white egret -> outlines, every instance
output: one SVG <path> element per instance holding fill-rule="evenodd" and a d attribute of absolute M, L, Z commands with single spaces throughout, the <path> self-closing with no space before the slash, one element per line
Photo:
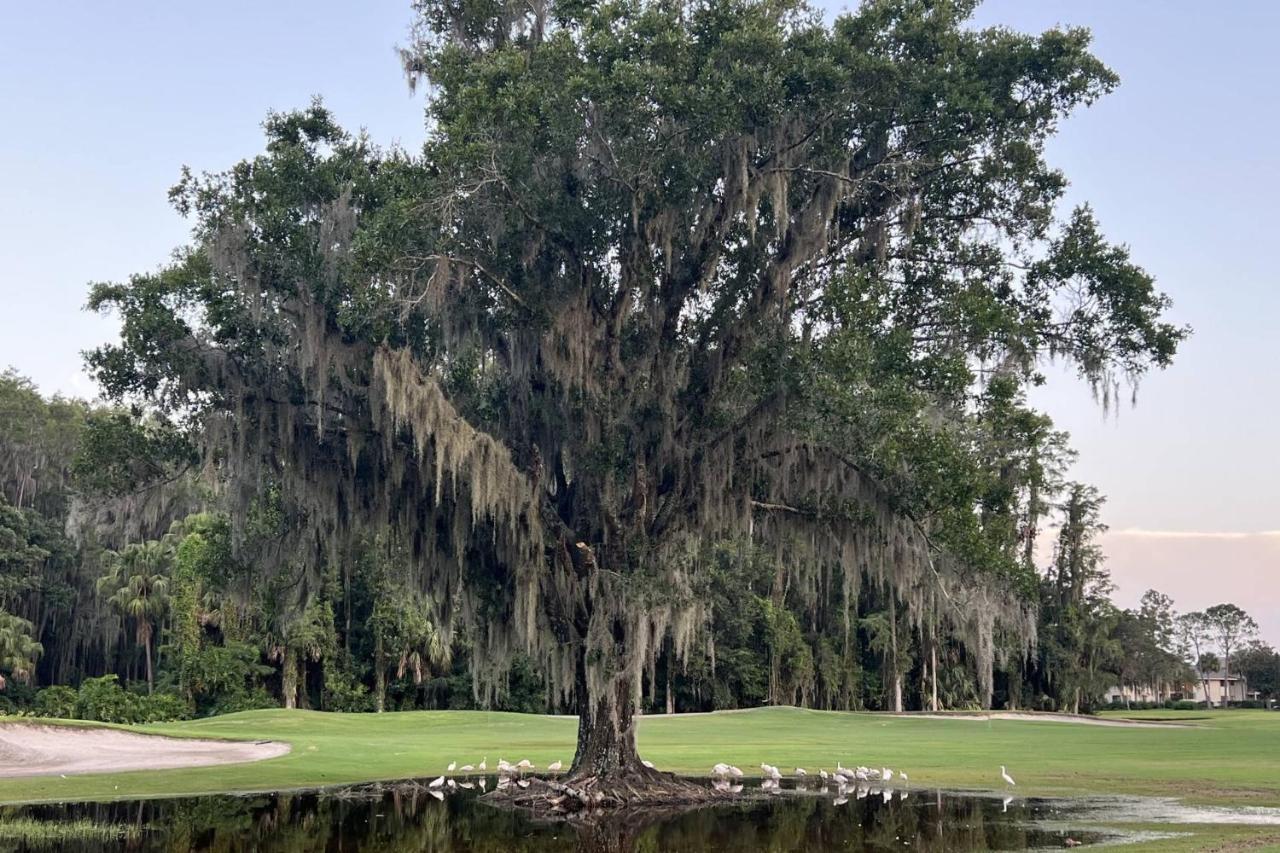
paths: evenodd
<path fill-rule="evenodd" d="M 899 776 L 900 780 L 904 782 L 908 782 L 909 780 L 908 776 L 905 772 L 899 771 Z"/>
<path fill-rule="evenodd" d="M 453 761 L 449 763 L 446 769 L 447 772 L 451 773 L 456 770 L 457 765 L 457 761 Z"/>
<path fill-rule="evenodd" d="M 478 766 L 478 770 L 482 772 L 487 771 L 487 755 L 482 760 Z"/>
<path fill-rule="evenodd" d="M 893 771 L 889 768 L 886 767 L 881 769 L 881 781 L 891 781 L 893 777 Z"/>
<path fill-rule="evenodd" d="M 743 775 L 743 771 L 736 766 L 730 765 L 728 768 L 728 773 L 736 779 L 740 779 Z"/>
<path fill-rule="evenodd" d="M 823 783 L 826 784 L 829 778 L 829 775 L 825 769 L 819 769 L 819 775 Z"/>
<path fill-rule="evenodd" d="M 795 775 L 802 778 L 807 776 L 807 772 L 804 768 L 798 767 L 795 770 Z"/>
<path fill-rule="evenodd" d="M 516 767 L 522 770 L 532 769 L 536 766 L 527 759 L 523 759 L 517 763 Z"/>
<path fill-rule="evenodd" d="M 559 771 L 562 766 L 562 761 L 558 760 L 548 765 L 548 771 Z"/>
<path fill-rule="evenodd" d="M 475 768 L 471 764 L 467 764 L 459 767 L 459 772 L 472 772 Z"/>
<path fill-rule="evenodd" d="M 1001 776 L 1004 782 L 1010 786 L 1016 786 L 1016 783 L 1012 777 L 1008 774 L 1005 766 L 1002 764 L 1000 768 L 1001 772 Z"/>

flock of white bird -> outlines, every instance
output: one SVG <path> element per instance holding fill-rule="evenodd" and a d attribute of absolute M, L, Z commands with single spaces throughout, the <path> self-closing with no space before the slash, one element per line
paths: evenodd
<path fill-rule="evenodd" d="M 892 797 L 895 789 L 891 783 L 896 779 L 906 786 L 909 782 L 909 776 L 903 771 L 894 772 L 890 767 L 874 768 L 863 766 L 846 768 L 839 761 L 835 770 L 829 773 L 826 769 L 819 769 L 816 775 L 817 789 L 826 792 L 834 786 L 836 797 L 833 804 L 840 805 L 847 803 L 850 792 L 858 799 L 871 795 L 874 789 L 887 803 Z M 728 793 L 740 793 L 743 789 L 742 778 L 744 774 L 740 768 L 726 763 L 718 763 L 712 767 L 712 784 L 716 790 Z M 762 762 L 760 766 L 763 776 L 760 788 L 769 793 L 779 793 L 782 789 L 782 782 L 785 776 L 777 766 Z M 798 787 L 807 787 L 815 777 L 802 767 L 795 767 L 793 775 Z M 909 798 L 909 791 L 904 788 L 900 793 L 900 799 Z"/>
<path fill-rule="evenodd" d="M 839 761 L 835 770 L 829 773 L 826 769 L 818 769 L 816 789 L 829 793 L 834 785 L 835 805 L 845 805 L 851 792 L 858 800 L 877 792 L 886 803 L 892 798 L 895 789 L 892 784 L 896 780 L 904 786 L 898 795 L 902 801 L 909 797 L 909 775 L 903 771 L 894 771 L 887 767 L 875 768 L 863 766 L 845 768 Z M 743 789 L 743 771 L 738 767 L 722 762 L 714 765 L 711 770 L 713 786 L 716 790 L 728 793 L 740 793 Z M 784 775 L 777 766 L 762 762 L 760 766 L 763 776 L 761 789 L 769 793 L 781 792 Z M 796 767 L 793 774 L 797 787 L 807 787 L 814 778 L 804 767 Z M 1017 784 L 1002 764 L 999 775 L 1010 788 Z M 1012 798 L 1006 797 L 1003 804 L 1006 809 Z"/>
<path fill-rule="evenodd" d="M 459 766 L 456 761 L 450 762 L 445 773 L 429 782 L 427 786 L 428 792 L 438 800 L 443 800 L 446 792 L 461 790 L 478 789 L 483 792 L 487 790 L 487 781 L 488 765 L 486 756 L 478 765 L 466 764 Z M 498 777 L 495 790 L 505 790 L 513 784 L 521 788 L 526 788 L 531 784 L 524 774 L 537 768 L 527 758 L 513 764 L 500 757 L 496 766 Z M 454 773 L 463 774 L 480 774 L 474 783 L 468 779 L 460 781 L 452 777 Z M 553 773 L 562 770 L 562 762 L 558 760 L 547 765 L 546 770 Z"/>
<path fill-rule="evenodd" d="M 851 791 L 859 800 L 877 791 L 886 803 L 893 797 L 895 776 L 904 786 L 909 785 L 909 774 L 886 767 L 876 768 L 862 766 L 846 768 L 839 761 L 835 770 L 819 769 L 817 775 L 818 789 L 828 793 L 834 785 L 836 795 L 834 805 L 847 804 Z M 449 763 L 445 773 L 428 783 L 428 792 L 438 800 L 443 800 L 446 791 L 479 788 L 482 792 L 487 789 L 487 755 L 478 765 Z M 537 768 L 527 758 L 513 764 L 500 757 L 497 763 L 498 778 L 495 790 L 504 790 L 513 784 L 526 789 L 531 783 L 524 775 Z M 726 793 L 740 793 L 743 789 L 743 771 L 736 766 L 721 762 L 711 767 L 712 785 L 715 790 Z M 769 793 L 781 792 L 784 775 L 777 766 L 761 762 L 760 767 L 763 774 L 761 789 Z M 799 786 L 807 786 L 813 777 L 804 767 L 795 767 L 793 777 Z M 1003 781 L 1012 788 L 1017 784 L 1002 764 L 999 772 Z M 480 774 L 475 782 L 452 778 L 455 772 L 459 774 Z M 558 760 L 547 765 L 546 770 L 553 773 L 562 770 L 562 762 Z M 898 794 L 903 801 L 910 796 L 905 786 Z M 644 766 L 653 770 L 654 763 L 642 759 Z M 1006 808 L 1011 799 L 1006 798 L 1004 803 Z"/>

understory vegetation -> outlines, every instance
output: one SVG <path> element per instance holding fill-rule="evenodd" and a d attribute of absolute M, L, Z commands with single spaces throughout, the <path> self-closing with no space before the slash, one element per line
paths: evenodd
<path fill-rule="evenodd" d="M 128 413 L 41 395 L 12 372 L 0 378 L 0 455 L 6 472 L 0 493 L 0 709 L 43 717 L 141 723 L 282 706 L 348 711 L 480 708 L 469 669 L 471 655 L 464 635 L 448 639 L 432 622 L 407 567 L 372 537 L 364 553 L 331 571 L 302 608 L 289 607 L 288 577 L 265 583 L 249 557 L 236 555 L 230 523 L 211 494 L 192 481 L 168 486 L 161 505 L 141 512 L 132 493 L 103 491 L 105 472 L 92 459 L 96 447 L 120 440 L 148 441 L 147 425 Z M 680 663 L 666 648 L 642 681 L 645 712 L 702 711 L 782 703 L 833 710 L 894 710 L 893 672 L 899 672 L 903 710 L 934 708 L 933 655 L 937 654 L 937 709 L 983 708 L 974 659 L 961 644 L 931 644 L 932 637 L 897 617 L 882 590 L 864 586 L 853 606 L 848 647 L 842 633 L 828 632 L 832 606 L 787 586 L 787 579 L 765 555 L 745 544 L 723 543 L 708 549 L 707 600 L 712 615 L 707 654 Z M 1197 704 L 1175 698 L 1195 682 L 1192 639 L 1210 656 L 1221 644 L 1202 613 L 1177 617 L 1168 598 L 1150 592 L 1132 612 L 1113 607 L 1096 543 L 1101 502 L 1092 491 L 1073 486 L 1058 512 L 1065 541 L 1039 570 L 1038 648 L 1031 654 L 1007 650 L 994 665 L 992 707 L 1050 710 L 1108 708 L 1113 685 L 1166 685 L 1166 697 L 1120 706 L 1192 708 Z M 533 658 L 518 655 L 489 708 L 539 713 L 574 710 L 550 694 Z M 1232 653 L 1233 665 L 1263 697 L 1275 696 L 1280 680 L 1280 656 L 1264 644 L 1250 643 Z M 117 511 L 152 517 L 122 525 Z"/>

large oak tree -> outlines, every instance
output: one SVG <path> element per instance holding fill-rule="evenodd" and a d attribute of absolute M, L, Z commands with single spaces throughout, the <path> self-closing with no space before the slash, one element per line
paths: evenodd
<path fill-rule="evenodd" d="M 707 613 L 700 580 L 708 541 L 750 538 L 802 584 L 838 569 L 847 589 L 868 580 L 889 591 L 909 622 L 939 618 L 989 663 L 997 622 L 1027 635 L 1031 607 L 1008 572 L 1018 548 L 990 544 L 971 480 L 978 466 L 975 415 L 989 382 L 1032 383 L 1045 356 L 1071 361 L 1102 392 L 1170 360 L 1183 333 L 1160 319 L 1167 303 L 1124 249 L 1104 241 L 1088 208 L 1054 219 L 1066 178 L 1043 162 L 1043 145 L 1065 113 L 1107 92 L 1117 80 L 1088 50 L 1088 33 L 1064 28 L 1035 36 L 966 27 L 973 2 L 873 1 L 829 24 L 794 0 L 453 2 L 421 1 L 405 68 L 427 90 L 429 139 L 422 153 L 382 152 L 340 130 L 321 106 L 267 120 L 267 152 L 218 175 L 184 177 L 173 198 L 196 221 L 195 242 L 162 271 L 95 287 L 90 305 L 119 312 L 123 338 L 89 359 L 108 393 L 168 414 L 197 434 L 239 524 L 275 519 L 274 545 L 253 555 L 263 571 L 296 571 L 299 607 L 327 562 L 346 560 L 369 530 L 406 552 L 444 630 L 469 632 L 479 691 L 495 690 L 516 650 L 529 650 L 581 722 L 571 782 L 591 800 L 628 801 L 663 786 L 637 757 L 632 714 L 644 669 L 669 637 L 679 655 L 696 650 Z"/>

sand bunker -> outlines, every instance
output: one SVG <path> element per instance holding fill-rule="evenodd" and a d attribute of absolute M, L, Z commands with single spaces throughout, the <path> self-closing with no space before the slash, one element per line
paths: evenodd
<path fill-rule="evenodd" d="M 1007 720 L 1027 722 L 1048 722 L 1115 727 L 1142 728 L 1190 728 L 1191 726 L 1175 722 L 1130 720 L 1124 719 L 1092 717 L 1083 715 L 1023 712 L 985 712 L 979 713 L 959 712 L 957 713 L 913 713 L 905 716 L 915 718 L 980 721 L 997 720 Z"/>
<path fill-rule="evenodd" d="M 183 768 L 258 761 L 289 753 L 289 744 L 269 741 L 241 742 L 170 738 L 110 729 L 16 724 L 0 724 L 0 778 L 47 775 L 117 772 L 130 770 Z"/>

